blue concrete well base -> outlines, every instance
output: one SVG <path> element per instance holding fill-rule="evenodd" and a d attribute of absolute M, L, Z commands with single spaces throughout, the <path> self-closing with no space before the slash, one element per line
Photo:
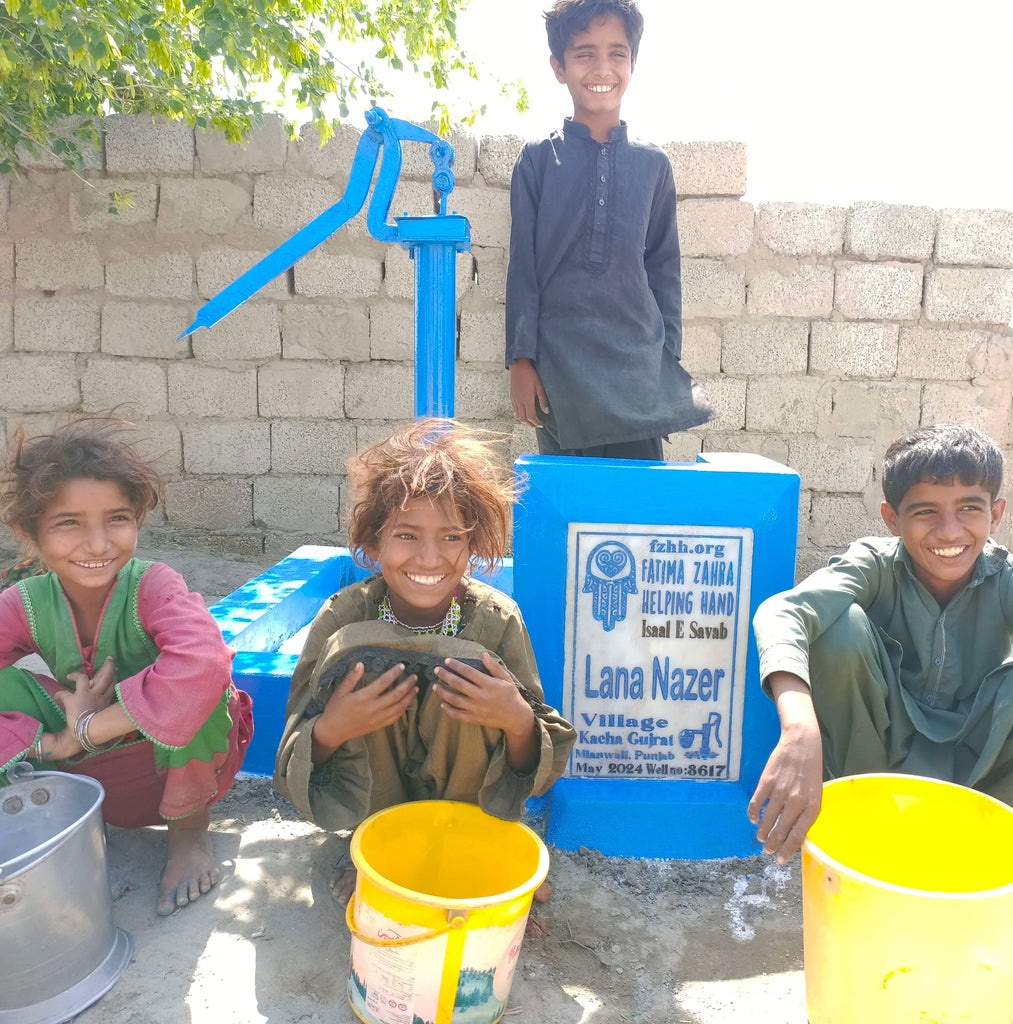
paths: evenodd
<path fill-rule="evenodd" d="M 713 453 L 689 464 L 531 456 L 520 458 L 514 466 L 528 481 L 514 518 L 514 594 L 528 626 L 548 701 L 573 723 L 579 735 L 564 776 L 554 785 L 547 839 L 563 850 L 586 846 L 614 856 L 697 859 L 747 855 L 759 851 L 745 808 L 780 732 L 773 704 L 761 692 L 751 618 L 761 600 L 793 585 L 800 481 L 794 471 L 757 455 Z"/>

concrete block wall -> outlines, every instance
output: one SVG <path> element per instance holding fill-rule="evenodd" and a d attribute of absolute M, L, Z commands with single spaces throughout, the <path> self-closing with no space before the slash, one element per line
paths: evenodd
<path fill-rule="evenodd" d="M 258 128 L 245 148 L 184 126 L 133 116 L 107 119 L 103 146 L 81 175 L 30 162 L 0 182 L 0 418 L 7 434 L 21 421 L 32 431 L 46 429 L 68 410 L 103 411 L 113 407 L 139 421 L 147 450 L 160 456 L 168 491 L 156 527 L 205 534 L 227 549 L 282 555 L 302 541 L 341 542 L 348 500 L 343 460 L 413 415 L 413 267 L 405 251 L 369 237 L 363 213 L 212 330 L 178 342 L 177 337 L 203 302 L 342 195 L 360 134 L 347 125 L 322 149 L 312 129 L 293 143 L 275 118 Z M 920 424 L 963 419 L 984 428 L 1013 456 L 1013 211 L 941 209 L 870 202 L 844 207 L 793 202 L 746 203 L 746 148 L 741 143 L 668 143 L 680 199 L 678 214 L 684 261 L 685 364 L 710 395 L 718 414 L 710 424 L 669 439 L 668 457 L 691 460 L 708 451 L 754 451 L 794 467 L 802 474 L 799 572 L 807 572 L 860 533 L 880 532 L 878 465 L 889 440 Z M 473 248 L 458 258 L 457 414 L 463 419 L 511 434 L 511 454 L 535 450 L 533 431 L 513 422 L 502 356 L 510 174 L 522 140 L 455 134 L 457 185 L 449 204 L 471 220 Z M 434 212 L 427 147 L 409 142 L 393 211 Z"/>

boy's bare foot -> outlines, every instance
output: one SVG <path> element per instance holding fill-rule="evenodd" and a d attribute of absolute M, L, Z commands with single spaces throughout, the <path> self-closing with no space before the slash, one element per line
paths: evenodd
<path fill-rule="evenodd" d="M 338 860 L 329 881 L 329 887 L 332 897 L 339 906 L 346 907 L 354 892 L 357 878 L 357 871 L 349 853 L 345 852 Z"/>
<path fill-rule="evenodd" d="M 196 900 L 220 880 L 220 868 L 213 854 L 212 841 L 208 832 L 209 816 L 206 808 L 185 818 L 168 822 L 168 858 L 162 873 L 157 911 L 159 915 L 166 916 Z"/>

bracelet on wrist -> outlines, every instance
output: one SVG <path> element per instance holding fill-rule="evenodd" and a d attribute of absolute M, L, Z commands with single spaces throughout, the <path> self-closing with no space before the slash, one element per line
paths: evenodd
<path fill-rule="evenodd" d="M 97 754 L 109 749 L 111 744 L 97 745 L 91 742 L 89 735 L 90 722 L 97 712 L 93 710 L 83 711 L 77 718 L 74 727 L 74 734 L 77 741 L 84 751 L 90 754 Z"/>

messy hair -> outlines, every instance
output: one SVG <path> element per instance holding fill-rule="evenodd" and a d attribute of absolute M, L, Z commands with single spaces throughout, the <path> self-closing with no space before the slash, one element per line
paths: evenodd
<path fill-rule="evenodd" d="M 414 422 L 348 460 L 348 475 L 354 492 L 348 532 L 349 545 L 362 565 L 369 562 L 363 551 L 378 548 L 381 533 L 393 516 L 415 498 L 446 499 L 457 511 L 468 535 L 472 555 L 492 569 L 503 559 L 509 532 L 511 505 L 519 490 L 506 464 L 496 449 L 505 438 L 491 432 L 467 427 L 452 420 L 431 418 Z"/>
<path fill-rule="evenodd" d="M 40 521 L 50 503 L 65 484 L 74 479 L 90 479 L 115 482 L 128 499 L 139 524 L 157 505 L 162 493 L 162 480 L 151 461 L 140 454 L 123 434 L 133 425 L 115 417 L 88 416 L 77 418 L 47 434 L 27 438 L 23 425 L 19 425 L 9 446 L 0 489 L 0 520 L 29 543 L 36 540 Z"/>
<path fill-rule="evenodd" d="M 644 26 L 643 17 L 636 0 L 555 0 L 554 5 L 544 15 L 550 51 L 561 65 L 565 64 L 564 52 L 576 34 L 587 30 L 593 20 L 615 15 L 622 21 L 631 50 L 631 62 L 635 63 Z"/>
<path fill-rule="evenodd" d="M 882 474 L 882 485 L 885 499 L 895 511 L 909 489 L 919 483 L 945 483 L 956 479 L 966 486 L 981 486 L 995 500 L 1002 485 L 1003 473 L 1002 454 L 993 440 L 972 426 L 965 424 L 941 424 L 920 428 L 894 441 L 885 452 Z"/>

